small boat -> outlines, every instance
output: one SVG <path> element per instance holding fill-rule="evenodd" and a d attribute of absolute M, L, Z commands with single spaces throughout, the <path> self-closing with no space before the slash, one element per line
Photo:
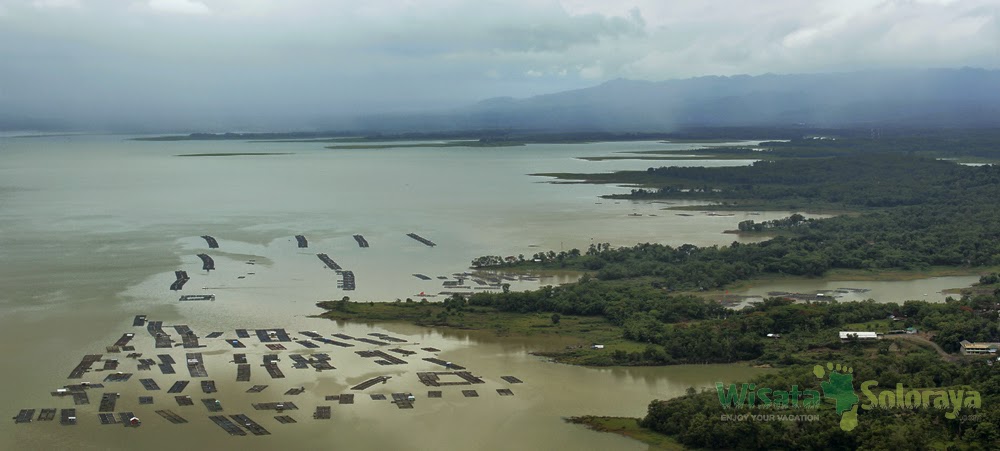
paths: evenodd
<path fill-rule="evenodd" d="M 137 418 L 138 417 L 132 416 L 129 421 L 129 425 L 132 427 L 137 427 L 141 425 L 141 421 Z"/>

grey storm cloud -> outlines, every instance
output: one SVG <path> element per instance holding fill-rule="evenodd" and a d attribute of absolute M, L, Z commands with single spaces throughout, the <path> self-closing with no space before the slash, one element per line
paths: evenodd
<path fill-rule="evenodd" d="M 757 1 L 651 0 L 518 0 L 514 1 L 408 0 L 0 0 L 0 112 L 53 117 L 144 117 L 155 120 L 181 116 L 219 121 L 257 111 L 290 118 L 453 107 L 493 96 L 526 96 L 589 86 L 612 78 L 659 80 L 689 76 L 833 71 L 903 67 L 998 67 L 1000 59 L 1000 3 L 995 0 L 935 0 L 839 1 L 771 0 Z"/>

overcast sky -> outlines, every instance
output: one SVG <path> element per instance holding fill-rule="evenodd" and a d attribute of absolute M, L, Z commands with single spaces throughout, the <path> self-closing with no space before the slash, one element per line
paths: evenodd
<path fill-rule="evenodd" d="M 525 96 L 590 86 L 618 77 L 652 80 L 712 75 L 813 72 L 905 67 L 1000 67 L 1000 0 L 757 0 L 521 0 L 511 1 L 469 0 L 0 0 L 0 111 L 50 117 L 136 115 L 153 119 L 185 113 L 200 117 L 225 117 L 265 110 L 275 114 L 302 115 L 394 111 L 457 106 L 495 96 Z"/>

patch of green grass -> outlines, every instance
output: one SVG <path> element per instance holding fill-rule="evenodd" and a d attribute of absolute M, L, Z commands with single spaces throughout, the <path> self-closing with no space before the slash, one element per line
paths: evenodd
<path fill-rule="evenodd" d="M 547 357 L 561 363 L 595 366 L 619 365 L 623 363 L 613 361 L 612 355 L 617 349 L 626 352 L 643 352 L 649 345 L 624 339 L 622 328 L 601 317 L 560 315 L 558 324 L 553 323 L 551 313 L 519 313 L 503 312 L 484 307 L 468 306 L 460 310 L 448 310 L 439 302 L 383 302 L 361 303 L 333 301 L 326 301 L 317 304 L 328 311 L 318 316 L 329 319 L 367 323 L 404 322 L 429 327 L 479 331 L 498 337 L 512 337 L 545 338 L 548 344 L 536 344 L 535 354 Z M 591 344 L 603 344 L 604 349 L 592 349 Z"/>
<path fill-rule="evenodd" d="M 639 426 L 637 418 L 623 417 L 588 416 L 567 418 L 567 422 L 584 425 L 589 429 L 597 431 L 614 433 L 638 440 L 657 449 L 668 450 L 682 450 L 687 449 L 671 437 Z"/>

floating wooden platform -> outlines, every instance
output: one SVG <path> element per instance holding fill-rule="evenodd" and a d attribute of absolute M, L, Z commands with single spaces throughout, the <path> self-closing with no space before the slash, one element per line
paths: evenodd
<path fill-rule="evenodd" d="M 317 338 L 313 338 L 313 340 L 323 343 L 341 347 L 352 347 L 355 345 L 330 339 L 322 337 Z"/>
<path fill-rule="evenodd" d="M 160 388 L 156 382 L 152 379 L 140 379 L 140 382 L 146 390 L 151 391 L 156 390 L 160 390 Z"/>
<path fill-rule="evenodd" d="M 187 420 L 170 410 L 157 410 L 154 412 L 174 424 L 180 424 L 187 423 Z"/>
<path fill-rule="evenodd" d="M 192 406 L 195 404 L 190 396 L 175 396 L 175 400 L 179 406 Z"/>
<path fill-rule="evenodd" d="M 462 392 L 463 396 L 468 397 L 479 397 L 479 395 L 476 390 L 462 390 Z"/>
<path fill-rule="evenodd" d="M 138 401 L 140 405 L 149 405 L 154 403 L 154 398 L 151 396 L 138 396 Z"/>
<path fill-rule="evenodd" d="M 370 394 L 370 396 L 371 400 L 378 401 L 382 401 L 387 399 L 385 394 Z"/>
<path fill-rule="evenodd" d="M 513 396 L 514 393 L 509 389 L 497 389 L 497 393 L 502 396 Z"/>
<path fill-rule="evenodd" d="M 214 415 L 209 417 L 213 422 L 225 431 L 231 435 L 238 436 L 245 436 L 246 432 L 236 424 L 231 421 L 223 415 Z"/>
<path fill-rule="evenodd" d="M 120 422 L 117 415 L 113 413 L 98 413 L 100 424 L 105 425 L 120 424 Z"/>
<path fill-rule="evenodd" d="M 179 301 L 215 301 L 217 297 L 213 294 L 205 294 L 203 295 L 183 295 L 179 297 Z M 215 338 L 213 337 L 207 337 L 210 338 Z M 221 333 L 218 334 L 221 335 Z"/>
<path fill-rule="evenodd" d="M 207 409 L 211 412 L 219 412 L 224 411 L 220 401 L 214 398 L 206 398 L 201 400 Z"/>
<path fill-rule="evenodd" d="M 417 274 L 413 274 L 413 276 L 419 279 L 424 280 L 432 280 L 432 278 L 423 274 L 415 273 Z"/>
<path fill-rule="evenodd" d="M 155 348 L 172 348 L 172 340 L 168 334 L 162 329 L 162 321 L 149 321 L 147 324 L 147 330 L 155 340 Z"/>
<path fill-rule="evenodd" d="M 390 345 L 390 343 L 383 341 L 375 340 L 368 338 L 362 337 L 360 338 L 356 338 L 355 340 L 374 345 L 381 346 L 385 346 Z"/>
<path fill-rule="evenodd" d="M 442 398 L 444 392 L 440 391 L 428 391 L 428 395 L 427 393 L 428 398 Z"/>
<path fill-rule="evenodd" d="M 465 367 L 436 358 L 424 358 L 423 360 L 440 365 L 448 369 L 460 370 L 464 370 Z"/>
<path fill-rule="evenodd" d="M 420 349 L 430 352 L 440 352 L 441 350 L 436 348 L 430 347 L 425 347 Z"/>
<path fill-rule="evenodd" d="M 523 381 L 516 377 L 512 376 L 501 376 L 501 379 L 507 382 L 512 384 L 516 384 L 523 383 Z"/>
<path fill-rule="evenodd" d="M 99 408 L 99 412 L 110 412 L 114 411 L 117 400 L 120 395 L 117 393 L 103 393 L 101 401 Z"/>
<path fill-rule="evenodd" d="M 77 424 L 76 413 L 76 409 L 72 408 L 65 409 L 61 409 L 61 415 L 60 424 L 65 425 L 73 425 Z"/>
<path fill-rule="evenodd" d="M 390 352 L 392 352 L 400 354 L 406 356 L 410 356 L 416 354 L 416 352 L 403 349 L 399 348 L 392 348 L 394 349 L 389 349 Z"/>
<path fill-rule="evenodd" d="M 245 415 L 241 414 L 229 416 L 236 422 L 241 425 L 248 430 L 254 435 L 258 436 L 265 435 L 270 435 L 269 431 L 268 431 L 257 423 Z"/>
<path fill-rule="evenodd" d="M 283 350 L 287 350 L 284 345 L 280 344 L 275 344 L 271 343 L 273 344 L 266 344 L 266 347 L 270 350 L 274 351 Z"/>
<path fill-rule="evenodd" d="M 295 235 L 295 238 L 297 241 L 298 248 L 307 248 L 308 246 L 308 242 L 305 236 L 301 235 Z"/>
<path fill-rule="evenodd" d="M 375 363 L 382 365 L 392 365 L 407 364 L 408 362 L 379 350 L 367 350 L 365 351 L 356 351 L 357 354 L 366 358 L 376 358 Z"/>
<path fill-rule="evenodd" d="M 21 409 L 18 413 L 14 418 L 16 424 L 25 423 L 30 423 L 34 417 L 35 409 Z"/>
<path fill-rule="evenodd" d="M 134 318 L 133 323 L 133 327 L 140 327 L 144 325 L 146 320 L 147 315 L 136 315 Z"/>
<path fill-rule="evenodd" d="M 251 368 L 250 364 L 245 363 L 243 364 L 237 364 L 237 372 L 236 381 L 241 382 L 245 382 L 250 380 Z"/>
<path fill-rule="evenodd" d="M 203 267 L 202 269 L 206 271 L 210 271 L 215 269 L 214 261 L 211 256 L 203 253 L 197 254 L 203 263 Z"/>
<path fill-rule="evenodd" d="M 407 233 L 407 237 L 408 236 L 430 247 L 436 246 L 436 244 L 429 240 L 418 235 L 414 233 Z"/>
<path fill-rule="evenodd" d="M 318 348 L 320 347 L 314 343 L 310 341 L 303 340 L 299 340 L 295 342 L 297 343 L 307 348 L 313 349 Z"/>
<path fill-rule="evenodd" d="M 330 270 L 339 271 L 343 268 L 339 265 L 326 254 L 324 253 L 315 254 Z"/>
<path fill-rule="evenodd" d="M 204 360 L 201 353 L 186 353 L 186 361 L 190 376 L 194 378 L 203 377 L 208 377 L 207 371 L 204 365 Z"/>
<path fill-rule="evenodd" d="M 223 334 L 223 332 L 212 332 L 205 336 L 207 337 L 204 338 L 217 338 L 222 336 Z"/>
<path fill-rule="evenodd" d="M 128 381 L 131 377 L 133 373 L 112 373 L 114 374 L 109 374 L 105 377 L 104 382 L 124 382 Z"/>
<path fill-rule="evenodd" d="M 279 416 L 275 416 L 274 418 L 280 423 L 284 424 L 288 424 L 297 423 L 297 421 L 293 418 L 289 416 L 285 415 L 281 415 Z"/>
<path fill-rule="evenodd" d="M 251 404 L 253 408 L 257 410 L 276 410 L 280 411 L 285 410 L 298 410 L 298 407 L 293 403 L 289 401 L 283 402 L 255 403 Z"/>
<path fill-rule="evenodd" d="M 189 383 L 189 381 L 177 381 L 168 389 L 167 393 L 179 393 L 183 392 L 186 387 Z"/>
<path fill-rule="evenodd" d="M 234 348 L 238 349 L 243 348 L 247 348 L 245 347 L 247 346 L 237 339 L 227 339 L 226 342 L 231 346 Z"/>
<path fill-rule="evenodd" d="M 331 406 L 317 406 L 313 416 L 314 419 L 331 419 Z"/>
<path fill-rule="evenodd" d="M 458 372 L 417 372 L 418 378 L 424 385 L 435 387 L 442 386 L 469 385 L 486 383 L 481 378 L 474 376 L 471 372 L 463 371 Z M 460 379 L 459 381 L 441 381 L 441 376 L 454 376 Z"/>
<path fill-rule="evenodd" d="M 346 270 L 341 272 L 342 281 L 338 283 L 338 287 L 346 291 L 352 291 L 356 289 L 356 280 L 353 271 Z"/>
<path fill-rule="evenodd" d="M 360 248 L 368 248 L 369 244 L 367 240 L 361 235 L 359 234 L 357 234 L 352 236 L 354 237 Z"/>
<path fill-rule="evenodd" d="M 413 401 L 409 398 L 413 395 L 410 393 L 392 393 L 393 402 L 399 409 L 413 409 Z"/>
<path fill-rule="evenodd" d="M 255 385 L 246 391 L 248 392 L 246 393 L 258 393 L 262 391 L 268 387 L 268 385 Z"/>
<path fill-rule="evenodd" d="M 384 341 L 394 343 L 406 343 L 407 340 L 402 339 L 391 336 L 384 333 L 369 333 L 368 335 L 376 337 Z"/>
<path fill-rule="evenodd" d="M 346 340 L 352 340 L 355 338 L 353 337 L 345 334 L 339 333 L 335 333 L 337 334 L 332 334 L 332 336 Z"/>
<path fill-rule="evenodd" d="M 102 358 L 102 354 L 96 354 L 92 355 L 85 355 L 79 364 L 73 369 L 68 377 L 70 379 L 81 379 L 86 372 L 89 371 L 91 366 Z"/>
<path fill-rule="evenodd" d="M 286 331 L 282 328 L 278 328 L 274 329 L 258 329 L 254 331 L 261 343 L 287 342 L 291 342 L 292 340 Z"/>
<path fill-rule="evenodd" d="M 265 362 L 264 366 L 270 376 L 275 379 L 280 378 L 284 378 L 285 376 L 281 370 L 277 365 L 277 361 L 271 361 L 269 362 Z"/>
<path fill-rule="evenodd" d="M 385 384 L 392 376 L 378 376 L 367 380 L 351 388 L 351 390 L 364 390 L 380 383 Z"/>
<path fill-rule="evenodd" d="M 233 354 L 233 363 L 240 364 L 244 364 L 249 363 L 247 359 L 246 354 L 242 353 L 235 353 L 237 354 Z"/>
<path fill-rule="evenodd" d="M 177 270 L 175 273 L 175 281 L 171 283 L 170 290 L 174 291 L 178 291 L 183 289 L 183 287 L 190 279 L 186 272 L 187 271 Z"/>
<path fill-rule="evenodd" d="M 133 339 L 134 335 L 133 333 L 125 333 L 112 345 L 120 348 L 125 346 Z"/>
<path fill-rule="evenodd" d="M 216 382 L 212 380 L 201 381 L 201 387 L 203 392 L 207 394 L 213 393 L 217 392 Z"/>
<path fill-rule="evenodd" d="M 219 247 L 219 245 L 217 241 L 214 237 L 208 235 L 204 235 L 200 237 L 203 238 L 207 243 L 209 247 L 210 248 L 214 249 Z"/>
<path fill-rule="evenodd" d="M 297 387 L 299 388 L 292 388 L 288 390 L 283 394 L 285 395 L 297 395 L 301 394 L 305 392 L 305 389 L 301 387 Z"/>
<path fill-rule="evenodd" d="M 354 403 L 354 394 L 341 394 L 338 398 L 338 403 L 342 405 L 349 405 Z"/>
<path fill-rule="evenodd" d="M 54 419 L 58 409 L 50 408 L 42 408 L 37 419 L 39 421 L 51 421 Z"/>

